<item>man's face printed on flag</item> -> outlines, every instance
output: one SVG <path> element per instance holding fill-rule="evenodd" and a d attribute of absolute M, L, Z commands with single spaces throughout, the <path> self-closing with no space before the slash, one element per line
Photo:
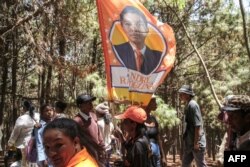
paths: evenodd
<path fill-rule="evenodd" d="M 133 43 L 137 46 L 145 45 L 144 44 L 144 42 L 148 32 L 148 29 L 147 24 L 138 14 L 134 13 L 127 13 L 123 16 L 122 25 L 123 29 L 125 33 L 126 33 L 129 40 L 129 41 Z"/>

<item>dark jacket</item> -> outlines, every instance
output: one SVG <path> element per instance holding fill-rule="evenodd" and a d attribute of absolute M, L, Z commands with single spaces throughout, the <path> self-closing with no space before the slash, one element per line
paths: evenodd
<path fill-rule="evenodd" d="M 151 154 L 150 149 L 149 151 L 150 145 L 148 139 L 147 140 L 146 136 L 140 136 L 134 141 L 130 140 L 125 143 L 125 148 L 127 152 L 126 153 L 125 162 L 126 160 L 129 164 L 129 167 L 152 167 L 151 165 L 151 161 L 149 155 Z M 125 165 L 124 165 L 125 167 L 127 166 Z"/>
<path fill-rule="evenodd" d="M 128 42 L 118 45 L 114 45 L 114 49 L 118 58 L 124 66 L 128 68 L 128 69 L 137 70 L 136 66 L 136 62 L 135 55 L 134 51 L 132 47 L 129 43 L 130 42 Z M 160 63 L 162 58 L 162 52 L 154 50 L 152 50 L 148 47 L 146 45 L 146 49 L 145 52 L 143 56 L 144 57 L 142 66 L 140 72 L 143 74 L 147 75 L 156 70 L 156 66 L 157 68 Z"/>

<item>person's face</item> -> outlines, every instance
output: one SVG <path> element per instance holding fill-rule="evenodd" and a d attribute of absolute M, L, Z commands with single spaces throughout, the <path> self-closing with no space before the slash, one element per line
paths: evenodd
<path fill-rule="evenodd" d="M 228 116 L 228 123 L 231 127 L 234 132 L 241 132 L 244 128 L 245 130 L 245 126 L 250 126 L 248 125 L 246 125 L 245 119 L 242 116 L 239 112 L 235 111 L 236 112 L 227 112 Z"/>
<path fill-rule="evenodd" d="M 63 113 L 63 109 L 62 111 L 59 107 L 55 107 L 55 112 L 58 113 Z"/>
<path fill-rule="evenodd" d="M 46 120 L 51 120 L 52 119 L 54 115 L 54 111 L 52 107 L 48 106 L 46 106 L 42 112 L 42 118 Z"/>
<path fill-rule="evenodd" d="M 57 129 L 50 129 L 46 131 L 43 136 L 43 142 L 46 154 L 49 159 L 54 167 L 66 167 L 72 157 L 79 151 L 80 145 L 80 141 L 78 137 L 72 140 L 71 138 L 67 136 L 61 131 Z"/>
<path fill-rule="evenodd" d="M 180 93 L 179 96 L 180 100 L 184 102 L 189 101 L 187 100 L 191 97 L 189 95 L 184 93 Z"/>
<path fill-rule="evenodd" d="M 83 103 L 79 105 L 79 107 L 81 111 L 86 113 L 92 111 L 93 109 L 93 105 L 91 101 L 89 102 Z"/>
<path fill-rule="evenodd" d="M 123 30 L 124 30 L 130 42 L 134 43 L 136 45 L 144 45 L 144 42 L 147 35 L 148 29 L 143 20 L 140 16 L 134 13 L 126 13 L 123 18 L 122 23 Z"/>
<path fill-rule="evenodd" d="M 123 120 L 122 121 L 122 126 L 124 130 L 125 131 L 126 131 L 131 138 L 132 135 L 133 137 L 136 129 L 136 125 L 138 125 L 133 121 L 129 119 L 125 119 Z"/>
<path fill-rule="evenodd" d="M 24 112 L 28 111 L 26 107 L 24 105 L 22 108 L 22 113 L 26 113 Z"/>

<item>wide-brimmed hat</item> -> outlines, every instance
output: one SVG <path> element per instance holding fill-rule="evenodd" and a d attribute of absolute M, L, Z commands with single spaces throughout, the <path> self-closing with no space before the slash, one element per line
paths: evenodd
<path fill-rule="evenodd" d="M 179 93 L 183 93 L 193 96 L 195 96 L 195 92 L 194 94 L 192 87 L 189 85 L 183 85 L 178 91 Z"/>
<path fill-rule="evenodd" d="M 94 100 L 97 98 L 88 94 L 81 94 L 77 97 L 76 102 L 77 105 L 85 103 L 94 101 Z"/>
<path fill-rule="evenodd" d="M 245 111 L 250 112 L 250 97 L 246 95 L 228 95 L 225 99 L 224 104 L 223 102 L 223 107 L 220 109 L 227 112 L 229 112 L 242 110 Z"/>
<path fill-rule="evenodd" d="M 109 113 L 109 109 L 108 102 L 102 102 L 104 103 L 99 103 L 101 104 L 97 105 L 95 109 L 97 113 L 101 114 L 105 114 Z"/>
<path fill-rule="evenodd" d="M 117 119 L 130 119 L 136 122 L 141 124 L 145 122 L 143 121 L 146 121 L 147 117 L 147 115 L 145 111 L 145 110 L 140 107 L 136 106 L 131 106 L 129 107 L 128 107 L 124 113 L 114 116 Z"/>

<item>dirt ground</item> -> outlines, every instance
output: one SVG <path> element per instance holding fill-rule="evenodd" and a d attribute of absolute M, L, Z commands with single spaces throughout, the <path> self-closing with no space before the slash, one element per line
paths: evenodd
<path fill-rule="evenodd" d="M 181 166 L 181 162 L 180 157 L 179 155 L 176 155 L 175 163 L 173 160 L 173 155 L 168 155 L 167 158 L 167 167 L 179 167 Z M 206 157 L 207 167 L 217 167 L 217 165 L 216 161 L 213 161 L 212 158 Z M 192 167 L 195 167 L 195 164 L 194 161 Z"/>

